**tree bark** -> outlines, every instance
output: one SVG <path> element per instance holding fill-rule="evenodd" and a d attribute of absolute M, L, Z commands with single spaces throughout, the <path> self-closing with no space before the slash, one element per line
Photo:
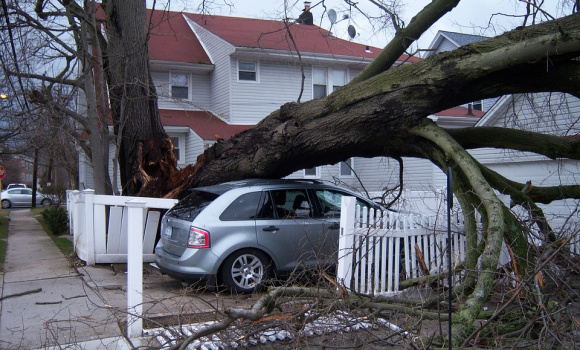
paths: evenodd
<path fill-rule="evenodd" d="M 119 159 L 122 191 L 124 195 L 133 195 L 138 193 L 143 185 L 154 179 L 162 182 L 176 170 L 176 161 L 171 140 L 164 131 L 159 114 L 155 89 L 150 76 L 147 40 L 148 36 L 145 6 L 145 0 L 106 0 L 102 3 L 106 16 L 108 42 L 106 56 L 108 70 L 107 71 L 112 114 L 114 123 L 114 133 L 121 136 Z"/>

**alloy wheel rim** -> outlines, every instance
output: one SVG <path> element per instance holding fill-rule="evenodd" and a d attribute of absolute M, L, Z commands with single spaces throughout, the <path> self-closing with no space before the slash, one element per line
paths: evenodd
<path fill-rule="evenodd" d="M 264 266 L 261 261 L 257 256 L 250 254 L 243 254 L 234 261 L 231 272 L 232 278 L 236 285 L 243 288 L 253 288 L 261 282 L 264 271 Z"/>

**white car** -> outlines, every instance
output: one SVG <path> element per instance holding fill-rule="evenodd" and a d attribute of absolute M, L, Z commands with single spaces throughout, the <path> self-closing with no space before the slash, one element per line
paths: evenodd
<path fill-rule="evenodd" d="M 32 201 L 32 189 L 28 188 L 12 188 L 1 192 L 0 196 L 1 200 L 2 208 L 5 209 L 12 207 L 31 207 Z M 36 194 L 36 204 L 39 206 L 49 206 L 52 204 L 52 200 L 45 195 L 37 191 Z"/>

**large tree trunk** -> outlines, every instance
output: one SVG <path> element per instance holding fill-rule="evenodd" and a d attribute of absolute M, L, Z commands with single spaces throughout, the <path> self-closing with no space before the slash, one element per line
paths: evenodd
<path fill-rule="evenodd" d="M 147 45 L 148 35 L 145 6 L 145 0 L 105 0 L 102 5 L 105 10 L 108 40 L 107 53 L 107 74 L 115 134 L 121 136 L 119 157 L 121 184 L 123 194 L 130 195 L 138 193 L 142 186 L 152 179 L 162 181 L 166 176 L 170 176 L 176 169 L 176 161 L 171 141 L 165 132 L 160 120 L 155 90 L 150 75 Z"/>

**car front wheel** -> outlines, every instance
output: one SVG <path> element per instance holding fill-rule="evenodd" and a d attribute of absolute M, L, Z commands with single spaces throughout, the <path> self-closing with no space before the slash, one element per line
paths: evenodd
<path fill-rule="evenodd" d="M 11 207 L 11 202 L 7 200 L 2 200 L 1 202 L 3 210 L 4 209 L 6 209 Z"/>
<path fill-rule="evenodd" d="M 52 201 L 48 199 L 43 199 L 41 203 L 41 204 L 43 207 L 47 207 L 51 205 L 52 203 Z"/>
<path fill-rule="evenodd" d="M 261 290 L 264 286 L 264 282 L 270 277 L 270 261 L 262 252 L 251 249 L 244 249 L 234 253 L 227 258 L 222 266 L 221 277 L 223 282 L 232 292 L 245 293 L 249 293 Z"/>

